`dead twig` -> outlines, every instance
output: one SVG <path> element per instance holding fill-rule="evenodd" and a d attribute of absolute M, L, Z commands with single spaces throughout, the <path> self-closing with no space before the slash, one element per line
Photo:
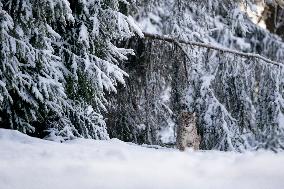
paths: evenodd
<path fill-rule="evenodd" d="M 237 55 L 244 57 L 256 58 L 264 61 L 264 62 L 279 66 L 283 66 L 283 64 L 269 59 L 258 54 L 252 53 L 246 53 L 235 50 L 219 47 L 208 44 L 197 42 L 181 40 L 172 38 L 167 36 L 163 36 L 154 34 L 146 33 L 144 31 L 144 37 L 159 40 L 166 41 L 168 42 L 177 44 L 182 50 L 186 55 L 189 59 L 189 56 L 185 50 L 184 50 L 180 44 L 185 44 L 193 46 L 203 47 L 204 48 L 216 50 L 221 52 L 234 54 Z"/>

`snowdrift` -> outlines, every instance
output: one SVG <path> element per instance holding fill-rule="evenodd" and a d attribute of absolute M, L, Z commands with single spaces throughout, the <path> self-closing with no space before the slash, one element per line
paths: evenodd
<path fill-rule="evenodd" d="M 16 131 L 0 129 L 0 189 L 60 189 L 64 188 L 73 189 L 127 189 L 168 189 L 172 188 L 179 189 L 192 189 L 227 188 L 231 189 L 235 188 L 250 189 L 254 188 L 261 189 L 282 189 L 284 176 L 284 153 L 275 154 L 271 152 L 256 152 L 243 154 L 231 152 L 205 151 L 192 152 L 190 149 L 183 153 L 174 149 L 158 148 L 149 148 L 149 146 L 140 146 L 130 143 L 126 143 L 115 139 L 104 141 L 78 139 L 64 143 L 59 143 L 37 139 L 27 136 Z"/>

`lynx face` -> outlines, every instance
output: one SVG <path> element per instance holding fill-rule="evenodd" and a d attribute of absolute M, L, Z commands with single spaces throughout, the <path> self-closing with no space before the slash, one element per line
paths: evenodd
<path fill-rule="evenodd" d="M 196 113 L 194 112 L 195 113 L 183 112 L 181 114 L 181 122 L 183 127 L 188 127 L 192 126 L 196 124 Z"/>

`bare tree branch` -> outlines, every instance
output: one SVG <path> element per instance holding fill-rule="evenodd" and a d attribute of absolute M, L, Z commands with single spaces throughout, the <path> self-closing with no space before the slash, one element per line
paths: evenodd
<path fill-rule="evenodd" d="M 163 36 L 154 34 L 146 33 L 144 31 L 144 37 L 159 40 L 166 41 L 168 42 L 177 44 L 182 50 L 186 55 L 189 59 L 189 56 L 185 50 L 184 50 L 180 44 L 185 44 L 193 46 L 203 47 L 204 48 L 211 49 L 227 53 L 235 54 L 243 57 L 247 57 L 260 59 L 268 63 L 279 66 L 284 66 L 283 63 L 278 62 L 274 61 L 271 60 L 258 54 L 252 53 L 246 53 L 235 50 L 219 47 L 208 44 L 190 41 L 181 40 L 172 38 L 167 36 Z"/>

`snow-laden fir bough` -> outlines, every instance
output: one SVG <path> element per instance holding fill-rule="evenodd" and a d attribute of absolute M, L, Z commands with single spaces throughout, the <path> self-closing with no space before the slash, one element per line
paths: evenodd
<path fill-rule="evenodd" d="M 116 47 L 113 42 L 133 36 L 135 32 L 141 34 L 131 17 L 122 13 L 122 5 L 127 7 L 129 2 L 116 0 L 80 0 L 76 1 L 58 0 L 1 0 L 0 5 L 0 46 L 0 123 L 1 127 L 16 129 L 26 133 L 41 137 L 47 134 L 62 136 L 61 140 L 78 136 L 99 139 L 107 139 L 106 126 L 101 112 L 106 110 L 105 92 L 116 91 L 117 82 L 124 84 L 124 77 L 128 75 L 118 67 L 119 63 L 127 58 L 126 54 L 133 54 L 132 50 Z"/>

